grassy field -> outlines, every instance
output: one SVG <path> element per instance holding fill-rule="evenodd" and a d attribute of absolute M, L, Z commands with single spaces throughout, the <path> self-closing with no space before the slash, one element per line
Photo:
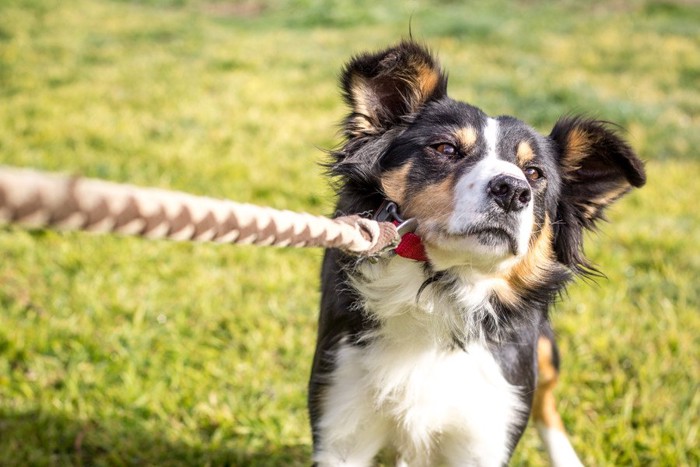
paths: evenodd
<path fill-rule="evenodd" d="M 573 286 L 553 315 L 565 362 L 560 404 L 575 446 L 587 465 L 699 465 L 700 457 L 700 219 L 700 9 L 693 1 L 493 2 L 323 2 L 319 0 L 235 1 L 1 0 L 0 5 L 0 163 L 67 172 L 323 214 L 332 211 L 332 194 L 318 164 L 338 141 L 337 126 L 345 111 L 336 88 L 337 72 L 352 53 L 383 47 L 411 33 L 438 52 L 450 73 L 451 95 L 478 105 L 492 115 L 515 114 L 546 133 L 560 114 L 582 112 L 620 123 L 648 167 L 649 184 L 617 205 L 600 233 L 588 238 L 587 250 L 609 278 Z M 320 251 L 168 243 L 127 238 L 27 231 L 0 226 L 0 465 L 307 465 L 311 449 L 304 394 L 315 334 Z M 512 465 L 547 465 L 533 429 L 521 442 Z"/>

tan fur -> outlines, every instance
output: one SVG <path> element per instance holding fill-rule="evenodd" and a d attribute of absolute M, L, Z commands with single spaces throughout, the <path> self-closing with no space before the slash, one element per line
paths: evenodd
<path fill-rule="evenodd" d="M 568 173 L 578 169 L 581 161 L 586 158 L 590 149 L 592 141 L 590 140 L 591 136 L 590 134 L 579 128 L 574 128 L 569 134 L 566 143 L 566 147 L 564 153 L 565 169 Z"/>
<path fill-rule="evenodd" d="M 555 257 L 553 247 L 553 230 L 548 216 L 546 216 L 543 225 L 538 233 L 531 242 L 530 248 L 525 256 L 502 276 L 503 281 L 501 286 L 497 287 L 495 291 L 499 298 L 505 302 L 511 304 L 517 304 L 518 298 L 518 291 L 535 286 L 543 277 L 547 270 L 548 266 L 555 261 Z"/>
<path fill-rule="evenodd" d="M 566 146 L 564 149 L 563 161 L 564 178 L 568 180 L 576 179 L 575 172 L 581 168 L 581 162 L 589 156 L 591 149 L 596 142 L 595 136 L 580 128 L 574 128 L 569 134 L 566 141 Z"/>
<path fill-rule="evenodd" d="M 386 173 L 382 178 L 382 189 L 386 198 L 397 203 L 401 206 L 403 206 L 405 198 L 405 191 L 407 183 L 407 177 L 413 166 L 413 162 L 409 162 L 399 168 Z"/>
<path fill-rule="evenodd" d="M 432 68 L 426 64 L 419 64 L 417 70 L 417 79 L 422 101 L 431 95 L 435 90 L 439 82 L 440 75 L 439 70 Z"/>
<path fill-rule="evenodd" d="M 538 343 L 538 384 L 533 400 L 532 417 L 535 421 L 540 422 L 549 428 L 555 429 L 565 433 L 565 429 L 560 415 L 557 410 L 553 391 L 558 381 L 558 372 L 554 366 L 553 359 L 553 348 L 550 340 L 540 336 Z"/>
<path fill-rule="evenodd" d="M 521 141 L 518 146 L 516 153 L 516 159 L 518 164 L 522 167 L 531 162 L 534 158 L 534 152 L 530 144 L 526 141 Z"/>
<path fill-rule="evenodd" d="M 463 150 L 467 150 L 474 146 L 477 140 L 477 134 L 476 130 L 472 127 L 465 127 L 458 130 L 456 134 L 458 140 Z"/>
<path fill-rule="evenodd" d="M 352 93 L 352 97 L 354 102 L 354 112 L 359 115 L 353 118 L 355 129 L 365 133 L 374 133 L 377 120 L 377 116 L 368 99 L 372 94 L 371 88 L 363 77 L 355 75 L 352 79 L 350 88 Z"/>
<path fill-rule="evenodd" d="M 455 183 L 454 176 L 450 176 L 439 183 L 430 185 L 416 193 L 412 194 L 405 204 L 405 216 L 421 219 L 423 224 L 432 224 L 434 221 L 443 225 L 447 223 L 453 211 L 454 183 Z"/>

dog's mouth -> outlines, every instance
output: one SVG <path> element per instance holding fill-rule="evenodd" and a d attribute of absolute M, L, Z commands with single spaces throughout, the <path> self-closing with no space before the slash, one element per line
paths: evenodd
<path fill-rule="evenodd" d="M 516 255 L 518 254 L 518 243 L 516 237 L 510 230 L 500 226 L 476 226 L 474 227 L 469 227 L 462 232 L 461 233 L 462 236 L 470 236 L 476 238 L 483 246 L 498 248 L 506 244 L 511 254 Z"/>
<path fill-rule="evenodd" d="M 443 230 L 435 235 L 428 235 L 433 238 L 436 245 L 444 244 L 449 245 L 450 249 L 464 245 L 476 242 L 479 247 L 492 250 L 496 253 L 505 247 L 509 253 L 516 257 L 519 253 L 519 248 L 516 234 L 510 229 L 506 227 L 498 225 L 472 225 L 464 228 L 457 232 Z"/>

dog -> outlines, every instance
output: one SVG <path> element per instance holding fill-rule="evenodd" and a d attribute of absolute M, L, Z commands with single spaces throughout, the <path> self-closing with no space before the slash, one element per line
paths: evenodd
<path fill-rule="evenodd" d="M 567 437 L 552 392 L 559 375 L 559 357 L 548 315 L 548 309 L 573 278 L 598 272 L 583 253 L 583 231 L 594 229 L 605 208 L 631 189 L 645 184 L 644 165 L 611 124 L 580 116 L 563 116 L 546 137 L 513 116 L 490 117 L 477 107 L 447 96 L 447 76 L 429 50 L 410 39 L 383 51 L 354 56 L 341 72 L 341 88 L 350 112 L 343 123 L 344 143 L 331 153 L 330 172 L 336 182 L 338 215 L 355 214 L 414 223 L 416 232 L 406 234 L 395 251 L 364 260 L 333 250 L 326 251 L 322 267 L 322 291 L 317 342 L 310 380 L 308 402 L 313 439 L 314 465 L 369 466 L 385 448 L 396 452 L 397 465 L 462 465 L 499 466 L 507 463 L 531 416 L 554 465 L 582 465 Z"/>

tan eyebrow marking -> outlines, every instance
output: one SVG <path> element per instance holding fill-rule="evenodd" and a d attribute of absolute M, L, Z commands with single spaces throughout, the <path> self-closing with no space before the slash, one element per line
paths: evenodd
<path fill-rule="evenodd" d="M 475 129 L 471 127 L 464 127 L 457 130 L 456 135 L 457 139 L 460 144 L 464 149 L 468 149 L 475 145 L 477 138 L 477 133 Z"/>
<path fill-rule="evenodd" d="M 529 142 L 525 141 L 521 141 L 518 145 L 516 153 L 516 158 L 518 165 L 523 166 L 531 162 L 534 158 L 534 152 Z"/>

